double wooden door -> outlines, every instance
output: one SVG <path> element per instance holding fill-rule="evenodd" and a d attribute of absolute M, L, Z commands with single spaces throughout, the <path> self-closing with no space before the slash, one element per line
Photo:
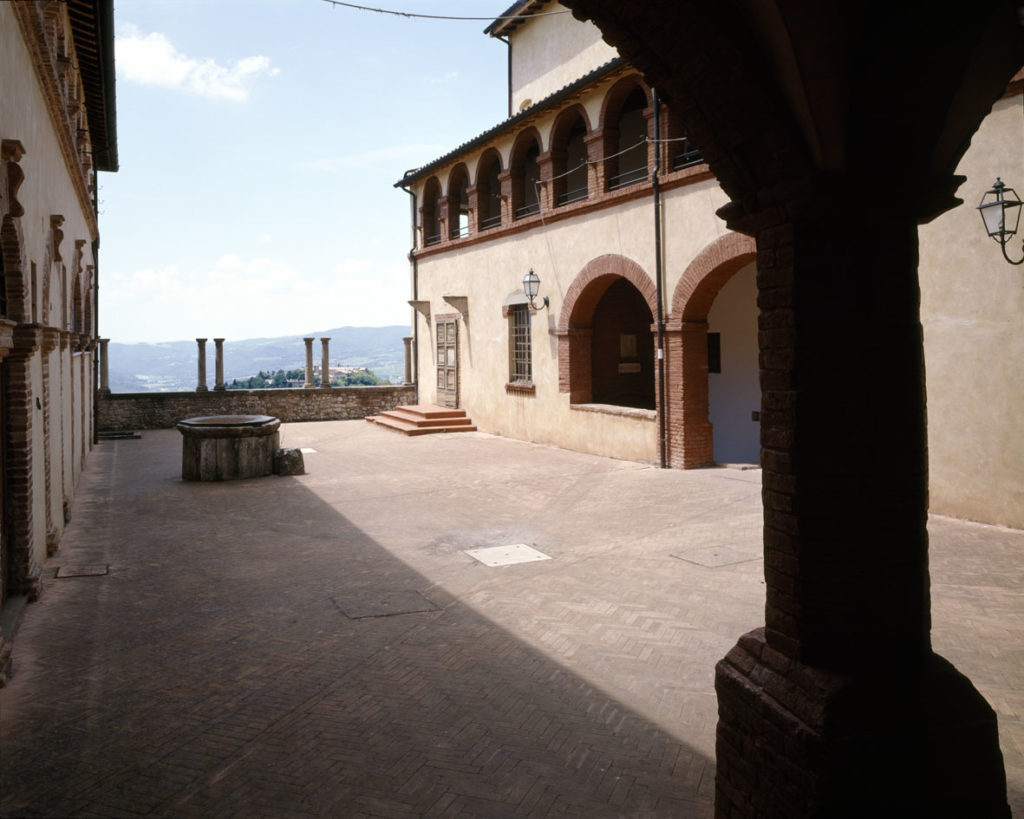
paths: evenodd
<path fill-rule="evenodd" d="M 437 385 L 437 404 L 455 409 L 458 405 L 458 321 L 452 318 L 438 318 L 435 325 Z"/>

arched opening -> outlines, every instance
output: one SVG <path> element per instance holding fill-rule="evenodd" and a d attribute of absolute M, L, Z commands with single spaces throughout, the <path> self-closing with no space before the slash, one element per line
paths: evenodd
<path fill-rule="evenodd" d="M 621 277 L 609 286 L 596 305 L 592 321 L 591 348 L 591 368 L 592 402 L 655 410 L 654 343 L 651 328 L 653 317 L 647 302 L 634 285 Z"/>
<path fill-rule="evenodd" d="M 756 268 L 751 262 L 732 276 L 722 287 L 713 303 L 707 319 L 708 343 L 708 416 L 713 432 L 713 458 L 716 463 L 760 464 L 760 429 L 759 418 L 761 397 L 759 383 Z"/>
<path fill-rule="evenodd" d="M 529 132 L 520 136 L 513 151 L 511 165 L 511 175 L 514 218 L 518 219 L 539 213 L 540 209 L 540 170 L 539 161 L 540 149 L 538 139 Z"/>
<path fill-rule="evenodd" d="M 496 151 L 490 151 L 482 158 L 478 172 L 477 192 L 478 204 L 478 224 L 481 231 L 501 225 L 502 218 L 501 209 L 501 163 Z"/>
<path fill-rule="evenodd" d="M 559 390 L 569 395 L 570 404 L 602 403 L 650 409 L 655 409 L 654 342 L 651 328 L 656 307 L 656 288 L 650 276 L 632 260 L 615 254 L 608 254 L 593 259 L 580 271 L 567 291 L 558 324 Z"/>
<path fill-rule="evenodd" d="M 464 165 L 459 165 L 452 172 L 449 179 L 448 199 L 449 205 L 449 234 L 452 239 L 466 237 L 469 233 L 469 214 L 468 175 Z"/>
<path fill-rule="evenodd" d="M 647 95 L 638 84 L 628 95 L 623 103 L 614 126 L 617 133 L 614 154 L 608 161 L 608 189 L 616 189 L 643 181 L 647 175 L 647 160 L 648 154 L 647 135 L 647 122 L 644 112 L 647 106 Z"/>
<path fill-rule="evenodd" d="M 423 233 L 423 239 L 424 247 L 439 243 L 441 239 L 440 210 L 440 185 L 436 177 L 431 177 L 427 182 L 424 189 L 421 222 Z"/>
<path fill-rule="evenodd" d="M 578 109 L 570 109 L 560 119 L 553 130 L 552 147 L 553 186 L 556 206 L 587 199 L 589 194 L 589 182 L 588 151 L 586 142 L 587 128 L 585 119 Z"/>
<path fill-rule="evenodd" d="M 667 112 L 667 155 L 667 165 L 673 171 L 700 164 L 704 161 L 701 152 L 688 138 L 684 127 L 678 116 L 669 108 Z"/>

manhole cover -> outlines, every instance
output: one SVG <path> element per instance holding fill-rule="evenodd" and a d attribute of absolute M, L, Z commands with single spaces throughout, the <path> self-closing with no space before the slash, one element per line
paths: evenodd
<path fill-rule="evenodd" d="M 525 544 L 514 544 L 512 545 L 466 550 L 467 554 L 485 565 L 493 567 L 551 559 L 550 557 Z"/>
<path fill-rule="evenodd" d="M 398 615 L 440 610 L 437 606 L 418 592 L 409 590 L 387 591 L 370 590 L 372 591 L 348 593 L 344 595 L 332 596 L 333 601 L 347 618 L 356 619 Z"/>
<path fill-rule="evenodd" d="M 761 556 L 755 556 L 726 547 L 702 547 L 671 554 L 671 556 L 685 561 L 706 567 L 713 568 L 758 560 Z"/>
<path fill-rule="evenodd" d="M 58 578 L 65 578 L 89 576 L 102 576 L 108 574 L 108 565 L 64 566 L 60 567 L 55 576 Z"/>

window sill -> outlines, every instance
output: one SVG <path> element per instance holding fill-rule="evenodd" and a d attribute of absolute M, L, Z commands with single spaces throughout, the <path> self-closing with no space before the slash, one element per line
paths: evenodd
<path fill-rule="evenodd" d="M 536 389 L 535 385 L 531 382 L 510 382 L 505 384 L 505 390 L 507 394 L 523 395 L 527 395 L 531 396 L 535 395 Z"/>
<path fill-rule="evenodd" d="M 571 404 L 570 409 L 576 411 L 591 412 L 603 414 L 634 418 L 642 420 L 646 420 L 655 421 L 657 417 L 656 411 L 646 409 L 606 404 L 590 403 L 583 404 Z"/>

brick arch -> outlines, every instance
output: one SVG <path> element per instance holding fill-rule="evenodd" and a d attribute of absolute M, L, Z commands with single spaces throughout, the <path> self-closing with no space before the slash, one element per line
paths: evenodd
<path fill-rule="evenodd" d="M 576 276 L 565 295 L 558 323 L 558 333 L 566 333 L 573 329 L 589 327 L 596 305 L 609 286 L 618 278 L 623 278 L 631 282 L 643 296 L 653 315 L 657 315 L 657 290 L 654 282 L 642 267 L 628 258 L 615 254 L 606 254 L 591 260 Z"/>
<path fill-rule="evenodd" d="M 741 234 L 729 233 L 708 245 L 694 258 L 681 277 L 674 291 L 670 309 L 670 318 L 684 321 L 705 320 L 715 298 L 728 279 L 746 265 L 756 260 L 756 245 L 754 239 Z"/>
<path fill-rule="evenodd" d="M 604 97 L 598 121 L 598 128 L 609 128 L 609 118 L 616 119 L 622 106 L 626 99 L 633 90 L 638 87 L 643 91 L 647 100 L 647 107 L 651 106 L 651 89 L 643 80 L 639 74 L 632 74 L 621 79 L 609 88 Z"/>
<path fill-rule="evenodd" d="M 606 254 L 590 261 L 573 280 L 565 295 L 556 333 L 558 337 L 559 391 L 570 395 L 570 403 L 588 403 L 592 397 L 592 367 L 591 354 L 592 322 L 595 310 L 602 297 L 611 285 L 622 280 L 629 281 L 641 295 L 653 315 L 657 315 L 657 291 L 653 280 L 636 262 L 616 254 Z"/>

